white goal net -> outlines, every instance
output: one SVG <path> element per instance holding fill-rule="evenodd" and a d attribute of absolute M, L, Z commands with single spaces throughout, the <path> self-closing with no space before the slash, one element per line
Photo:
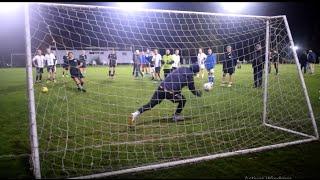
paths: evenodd
<path fill-rule="evenodd" d="M 56 76 L 57 82 L 35 84 L 34 87 L 40 169 L 41 178 L 100 177 L 153 169 L 274 148 L 315 140 L 319 137 L 304 82 L 293 46 L 290 30 L 285 16 L 268 17 L 214 14 L 210 13 L 150 10 L 129 11 L 118 8 L 51 4 L 33 4 L 29 6 L 31 45 L 32 55 L 40 48 L 43 52 L 55 42 L 54 51 L 71 51 L 80 53 L 90 47 L 105 49 L 113 47 L 123 55 L 115 69 L 115 79 L 108 79 L 108 67 L 104 66 L 97 67 L 87 66 L 84 86 L 86 93 L 78 92 L 76 83 L 69 77 L 62 77 L 62 68 L 57 67 Z M 139 115 L 133 128 L 129 127 L 129 115 L 148 102 L 159 85 L 146 76 L 135 79 L 132 75 L 133 67 L 130 63 L 132 59 L 126 59 L 127 53 L 131 53 L 130 58 L 135 50 L 146 51 L 147 48 L 153 49 L 158 48 L 162 57 L 167 47 L 172 55 L 175 49 L 179 49 L 182 66 L 188 67 L 190 63 L 197 62 L 198 49 L 202 48 L 206 55 L 210 47 L 217 61 L 214 70 L 214 84 L 211 91 L 203 91 L 203 83 L 208 83 L 208 72 L 204 69 L 204 78 L 194 76 L 195 88 L 204 92 L 201 97 L 194 96 L 186 87 L 181 91 L 186 100 L 185 106 L 181 114 L 185 120 L 172 122 L 172 116 L 178 104 L 166 100 L 152 109 Z M 221 87 L 223 72 L 223 63 L 226 59 L 226 46 L 231 46 L 234 57 L 242 66 L 235 66 L 231 81 L 227 73 L 225 86 Z M 255 58 L 257 44 L 261 44 L 262 68 L 255 76 L 252 64 Z M 254 88 L 254 76 L 262 78 L 261 88 Z M 98 56 L 107 61 L 110 51 Z M 49 89 L 47 93 L 40 92 L 43 85 Z M 43 77 L 45 81 L 47 72 L 45 67 Z M 164 79 L 162 67 L 159 75 Z M 57 62 L 64 62 L 60 55 Z M 270 75 L 266 66 L 271 66 Z M 266 56 L 270 50 L 272 56 Z M 229 88 L 229 81 L 233 82 Z"/>

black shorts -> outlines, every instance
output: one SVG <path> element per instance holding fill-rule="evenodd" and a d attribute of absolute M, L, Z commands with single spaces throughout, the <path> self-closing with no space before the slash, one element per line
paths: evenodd
<path fill-rule="evenodd" d="M 78 73 L 76 74 L 71 74 L 71 78 L 73 79 L 76 78 L 80 79 L 84 78 L 82 74 L 83 73 Z"/>
<path fill-rule="evenodd" d="M 63 67 L 65 70 L 69 70 L 69 65 L 64 64 Z"/>
<path fill-rule="evenodd" d="M 109 63 L 109 67 L 116 67 L 116 64 L 115 63 L 111 63 L 110 65 Z"/>
<path fill-rule="evenodd" d="M 234 73 L 234 67 L 230 68 L 223 69 L 224 74 L 225 73 L 227 73 L 231 75 Z"/>
<path fill-rule="evenodd" d="M 47 72 L 55 72 L 55 66 L 53 64 L 52 66 L 48 66 L 47 68 Z"/>
<path fill-rule="evenodd" d="M 86 61 L 82 61 L 81 60 L 82 64 L 81 68 L 86 68 L 87 64 L 86 66 Z"/>
<path fill-rule="evenodd" d="M 37 67 L 36 68 L 37 73 L 43 73 L 43 68 Z"/>
<path fill-rule="evenodd" d="M 155 67 L 155 72 L 159 74 L 160 72 L 161 67 Z"/>

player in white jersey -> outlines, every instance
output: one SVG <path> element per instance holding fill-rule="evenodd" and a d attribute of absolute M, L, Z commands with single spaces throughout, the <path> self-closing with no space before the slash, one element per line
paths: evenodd
<path fill-rule="evenodd" d="M 47 67 L 48 75 L 47 83 L 49 83 L 52 79 L 55 83 L 56 81 L 56 70 L 55 65 L 56 67 L 57 60 L 54 54 L 52 53 L 50 48 L 47 48 L 47 54 L 45 56 L 46 63 Z"/>
<path fill-rule="evenodd" d="M 205 77 L 204 76 L 205 63 L 204 63 L 206 59 L 206 57 L 207 57 L 205 53 L 204 54 L 202 48 L 199 48 L 199 49 L 197 57 L 197 61 L 200 68 L 199 74 L 197 74 L 198 79 L 201 73 L 201 78 Z"/>
<path fill-rule="evenodd" d="M 39 49 L 37 50 L 37 54 L 38 55 L 34 56 L 32 63 L 33 61 L 33 64 L 36 68 L 37 75 L 36 76 L 36 83 L 41 83 L 43 70 L 44 66 L 44 61 L 45 57 L 42 55 L 42 51 Z"/>
<path fill-rule="evenodd" d="M 176 49 L 175 52 L 176 53 L 172 55 L 173 57 L 173 61 L 174 61 L 172 65 L 172 70 L 174 70 L 178 68 L 179 66 L 180 68 L 180 60 L 179 49 Z"/>

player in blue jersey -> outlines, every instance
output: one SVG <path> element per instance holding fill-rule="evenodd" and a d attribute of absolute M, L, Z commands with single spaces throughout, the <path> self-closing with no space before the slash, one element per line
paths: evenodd
<path fill-rule="evenodd" d="M 141 107 L 133 113 L 131 113 L 130 119 L 129 123 L 130 127 L 134 127 L 135 121 L 139 114 L 140 114 L 151 109 L 158 104 L 159 104 L 165 99 L 172 101 L 174 103 L 179 103 L 173 117 L 174 122 L 184 119 L 180 115 L 185 105 L 186 101 L 185 97 L 181 93 L 182 87 L 188 86 L 189 90 L 195 95 L 201 97 L 202 93 L 195 89 L 194 80 L 193 76 L 199 72 L 199 64 L 191 64 L 190 67 L 181 67 L 177 69 L 171 73 L 162 81 L 157 89 L 154 93 L 149 103 Z"/>
<path fill-rule="evenodd" d="M 212 54 L 212 50 L 210 47 L 208 50 L 208 54 L 205 61 L 205 67 L 208 73 L 208 80 L 211 85 L 212 87 L 214 83 L 214 70 L 216 62 L 215 58 L 215 54 L 213 52 Z"/>
<path fill-rule="evenodd" d="M 147 61 L 146 54 L 144 51 L 145 50 L 142 50 L 141 57 L 141 64 L 142 72 L 145 76 L 148 72 L 148 68 L 147 70 L 149 62 Z"/>

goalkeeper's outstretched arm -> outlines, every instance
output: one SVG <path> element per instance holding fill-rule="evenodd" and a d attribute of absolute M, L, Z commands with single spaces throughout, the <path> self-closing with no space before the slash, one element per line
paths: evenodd
<path fill-rule="evenodd" d="M 196 89 L 194 83 L 194 79 L 192 74 L 188 75 L 188 87 L 191 92 L 195 95 L 199 97 L 203 96 L 202 95 L 202 92 L 197 90 Z"/>

